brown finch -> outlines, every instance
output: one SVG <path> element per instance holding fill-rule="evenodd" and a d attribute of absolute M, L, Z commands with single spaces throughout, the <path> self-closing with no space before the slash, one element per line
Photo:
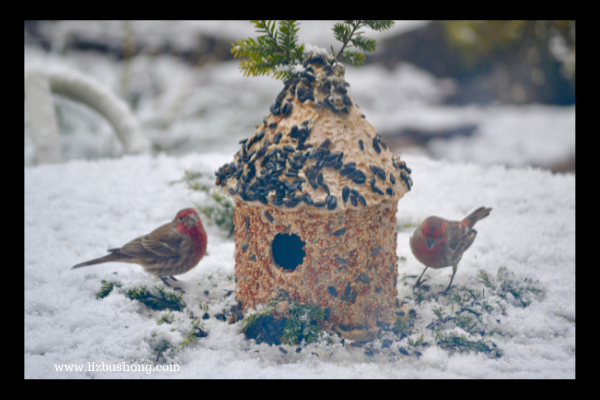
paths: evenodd
<path fill-rule="evenodd" d="M 181 274 L 185 273 L 196 266 L 206 253 L 207 245 L 207 236 L 202 223 L 195 210 L 190 208 L 179 211 L 173 221 L 161 226 L 148 234 L 134 239 L 120 248 L 109 249 L 110 254 L 106 256 L 75 265 L 72 269 L 108 262 L 119 262 L 134 263 L 142 265 L 146 271 L 162 279 L 168 285 L 164 277 Z"/>
<path fill-rule="evenodd" d="M 412 252 L 417 259 L 427 267 L 425 269 L 414 286 L 417 287 L 420 283 L 422 276 L 429 267 L 436 269 L 452 266 L 453 272 L 450 283 L 444 292 L 445 294 L 450 287 L 457 270 L 457 266 L 464 253 L 473 243 L 477 234 L 476 230 L 472 229 L 475 223 L 489 215 L 491 208 L 480 207 L 461 221 L 449 221 L 435 216 L 431 216 L 425 219 L 410 238 L 410 244 Z"/>

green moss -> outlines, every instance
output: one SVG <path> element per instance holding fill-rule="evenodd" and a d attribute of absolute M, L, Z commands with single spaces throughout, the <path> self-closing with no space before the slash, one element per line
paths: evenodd
<path fill-rule="evenodd" d="M 301 304 L 282 296 L 278 296 L 270 301 L 267 307 L 259 312 L 248 316 L 242 321 L 240 332 L 244 333 L 248 339 L 255 339 L 258 343 L 279 344 L 283 343 L 291 345 L 297 345 L 303 342 L 311 343 L 320 339 L 323 333 L 322 328 L 317 324 L 325 319 L 325 311 L 320 307 L 308 304 Z M 274 311 L 276 305 L 282 301 L 287 301 L 289 304 L 289 310 L 283 315 L 279 316 Z"/>

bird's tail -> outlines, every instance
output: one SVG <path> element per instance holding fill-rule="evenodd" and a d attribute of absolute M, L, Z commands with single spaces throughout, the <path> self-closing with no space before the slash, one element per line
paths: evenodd
<path fill-rule="evenodd" d="M 76 265 L 70 269 L 74 269 L 92 265 L 109 262 L 121 261 L 123 257 L 122 255 L 117 252 L 112 253 L 102 257 L 84 262 Z"/>
<path fill-rule="evenodd" d="M 480 220 L 488 216 L 493 208 L 489 208 L 481 207 L 476 210 L 463 219 L 460 223 L 461 225 L 465 225 L 471 228 Z"/>

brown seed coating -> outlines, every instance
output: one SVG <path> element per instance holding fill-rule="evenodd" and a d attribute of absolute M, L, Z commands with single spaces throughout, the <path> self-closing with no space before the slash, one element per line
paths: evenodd
<path fill-rule="evenodd" d="M 298 153 L 321 151 L 321 145 L 326 142 L 327 153 L 315 176 L 322 174 L 322 180 L 328 190 L 316 188 L 309 183 L 309 169 L 314 168 L 320 160 L 316 158 L 308 158 L 302 165 L 301 169 L 290 171 L 291 167 L 287 163 L 283 172 L 278 176 L 280 181 L 286 180 L 290 183 L 297 179 L 304 179 L 302 186 L 302 193 L 307 193 L 312 200 L 312 204 L 301 201 L 297 202 L 286 200 L 281 210 L 294 212 L 298 209 L 308 207 L 322 213 L 342 211 L 349 209 L 359 209 L 385 202 L 397 202 L 409 190 L 403 179 L 378 183 L 378 188 L 384 192 L 390 187 L 392 195 L 382 197 L 370 189 L 369 180 L 373 174 L 370 165 L 379 168 L 384 176 L 395 174 L 400 179 L 400 172 L 394 164 L 399 158 L 386 147 L 374 147 L 366 144 L 382 142 L 375 129 L 362 115 L 358 107 L 350 105 L 348 114 L 341 112 L 334 113 L 331 108 L 316 108 L 316 103 L 328 97 L 342 101 L 332 94 L 328 95 L 317 89 L 326 81 L 330 81 L 332 90 L 337 92 L 344 87 L 344 70 L 341 65 L 335 66 L 333 75 L 328 75 L 322 64 L 309 64 L 314 71 L 315 77 L 307 90 L 314 90 L 315 101 L 307 100 L 302 102 L 298 100 L 298 93 L 292 94 L 288 91 L 284 98 L 291 101 L 294 107 L 288 116 L 270 114 L 265 120 L 265 124 L 258 127 L 254 135 L 243 145 L 244 150 L 237 153 L 233 161 L 243 168 L 242 176 L 251 173 L 247 181 L 228 174 L 226 168 L 221 172 L 227 179 L 217 181 L 222 185 L 223 193 L 230 195 L 237 201 L 243 199 L 238 192 L 238 181 L 250 185 L 264 175 L 259 167 L 268 153 L 275 157 L 273 151 L 278 149 L 289 158 Z M 361 171 L 366 177 L 365 183 L 358 183 L 348 174 L 341 176 L 339 169 L 335 169 L 336 161 L 330 160 L 328 166 L 323 166 L 327 163 L 326 156 L 331 153 L 338 154 L 343 153 L 343 164 L 354 162 L 357 171 Z M 344 185 L 359 192 L 365 201 L 351 202 L 338 201 L 336 207 L 317 207 L 313 204 L 325 202 L 328 194 L 342 200 L 342 192 Z M 278 197 L 274 188 L 263 196 L 269 204 Z M 277 124 L 277 129 L 265 130 L 265 125 Z M 308 136 L 297 137 L 299 131 L 308 132 Z M 359 141 L 365 142 L 364 150 L 356 145 Z M 259 206 L 259 198 L 247 202 Z M 350 94 L 343 94 L 347 99 L 352 100 Z M 243 154 L 252 155 L 246 160 Z M 275 139 L 281 132 L 281 139 Z M 268 140 L 268 147 L 263 147 Z M 258 153 L 264 148 L 263 154 Z M 298 190 L 296 197 L 301 194 Z"/>
<path fill-rule="evenodd" d="M 235 275 L 237 279 L 236 298 L 242 302 L 244 312 L 267 302 L 281 289 L 285 290 L 294 300 L 317 305 L 330 310 L 329 320 L 324 324 L 327 329 L 341 323 L 350 327 L 362 325 L 375 326 L 376 320 L 395 322 L 397 291 L 394 285 L 394 276 L 398 275 L 396 267 L 395 215 L 397 210 L 397 203 L 386 203 L 365 209 L 326 214 L 318 213 L 306 208 L 292 213 L 270 206 L 254 207 L 238 200 L 234 216 L 236 252 L 236 266 Z M 294 271 L 288 271 L 277 265 L 273 257 L 272 243 L 276 235 L 283 231 L 297 235 L 305 244 L 304 248 L 306 255 Z M 274 221 L 270 222 L 265 215 L 263 208 L 267 208 Z M 248 236 L 245 228 L 246 218 L 249 217 Z M 250 242 L 249 248 L 244 252 L 241 247 Z M 335 235 L 341 228 L 347 230 L 343 234 Z M 330 287 L 336 290 L 339 296 L 333 296 Z"/>

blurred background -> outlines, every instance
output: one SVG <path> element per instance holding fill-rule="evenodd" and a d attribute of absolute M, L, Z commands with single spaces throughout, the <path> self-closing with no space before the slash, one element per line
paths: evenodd
<path fill-rule="evenodd" d="M 349 92 L 368 119 L 397 154 L 421 154 L 436 159 L 473 162 L 480 165 L 503 164 L 509 167 L 531 166 L 570 173 L 575 171 L 575 21 L 397 21 L 392 29 L 379 33 L 366 30 L 366 35 L 377 39 L 377 52 L 367 54 L 367 63 L 361 67 L 346 66 L 346 79 L 351 85 Z M 238 141 L 251 135 L 269 112 L 269 107 L 283 86 L 282 82 L 269 77 L 244 78 L 230 50 L 233 41 L 256 36 L 253 25 L 246 21 L 25 21 L 25 68 L 60 68 L 85 74 L 127 102 L 154 154 L 160 152 L 176 156 L 192 153 L 220 153 L 233 155 L 239 148 Z M 53 98 L 60 135 L 60 148 L 64 160 L 120 157 L 124 151 L 110 124 L 91 108 L 56 94 Z M 340 45 L 332 35 L 333 21 L 300 21 L 299 42 L 338 50 Z M 25 108 L 25 166 L 36 165 L 36 159 L 28 113 Z"/>

